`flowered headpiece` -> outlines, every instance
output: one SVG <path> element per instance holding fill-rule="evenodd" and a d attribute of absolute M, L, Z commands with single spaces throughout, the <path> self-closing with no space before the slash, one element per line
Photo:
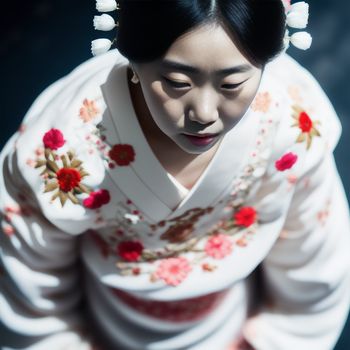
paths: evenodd
<path fill-rule="evenodd" d="M 309 5 L 304 1 L 296 3 L 292 5 L 290 0 L 282 0 L 286 10 L 286 32 L 284 40 L 285 51 L 289 48 L 290 42 L 294 46 L 300 49 L 305 50 L 309 49 L 312 43 L 312 37 L 308 32 L 304 31 L 299 31 L 291 35 L 288 28 L 299 29 L 304 29 L 308 26 L 309 12 Z"/>
<path fill-rule="evenodd" d="M 304 1 L 291 4 L 291 0 L 281 0 L 285 6 L 286 12 L 286 32 L 284 42 L 285 50 L 289 49 L 290 43 L 299 49 L 306 50 L 310 48 L 312 41 L 311 35 L 305 31 L 299 31 L 291 35 L 289 29 L 304 29 L 307 27 L 309 16 L 309 5 Z M 113 18 L 113 17 L 105 13 L 119 10 L 119 4 L 114 0 L 96 0 L 96 7 L 97 11 L 104 14 L 94 17 L 94 26 L 96 30 L 105 31 L 110 31 L 115 29 L 118 25 Z M 92 40 L 91 51 L 94 56 L 102 54 L 110 50 L 113 43 L 111 40 L 105 38 Z"/>

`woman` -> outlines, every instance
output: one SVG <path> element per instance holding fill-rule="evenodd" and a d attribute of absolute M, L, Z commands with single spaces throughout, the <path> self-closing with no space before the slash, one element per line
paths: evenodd
<path fill-rule="evenodd" d="M 68 76 L 52 85 L 33 104 L 18 132 L 9 141 L 1 153 L 1 207 L 2 217 L 1 258 L 2 264 L 0 313 L 3 317 L 3 348 L 58 349 L 66 348 L 141 349 L 332 349 L 339 335 L 349 310 L 349 214 L 344 192 L 332 155 L 341 131 L 339 121 L 329 101 L 313 77 L 283 52 L 286 24 L 285 9 L 281 1 L 239 0 L 125 1 L 120 2 L 117 50 L 84 63 Z M 291 11 L 286 22 L 300 28 L 305 20 Z M 116 7 L 113 1 L 98 1 L 98 8 L 104 12 Z M 102 30 L 115 25 L 106 26 L 97 19 L 94 24 Z"/>

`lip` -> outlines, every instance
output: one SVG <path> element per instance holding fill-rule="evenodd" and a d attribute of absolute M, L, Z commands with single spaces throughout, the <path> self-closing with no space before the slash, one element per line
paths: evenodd
<path fill-rule="evenodd" d="M 197 146 L 206 146 L 210 144 L 217 138 L 219 134 L 195 134 L 197 135 L 189 134 L 183 134 L 191 143 Z"/>

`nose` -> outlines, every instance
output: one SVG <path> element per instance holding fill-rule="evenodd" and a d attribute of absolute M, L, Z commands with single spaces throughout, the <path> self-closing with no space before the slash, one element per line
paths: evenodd
<path fill-rule="evenodd" d="M 193 94 L 188 115 L 190 120 L 202 124 L 211 124 L 215 122 L 219 117 L 218 108 L 218 97 L 215 92 L 208 88 Z"/>

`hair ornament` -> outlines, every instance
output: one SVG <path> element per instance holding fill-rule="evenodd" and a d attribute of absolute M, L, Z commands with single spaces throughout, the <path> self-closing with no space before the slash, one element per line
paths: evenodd
<path fill-rule="evenodd" d="M 286 26 L 290 28 L 297 29 L 304 29 L 307 27 L 309 18 L 309 4 L 303 1 L 291 4 L 290 0 L 283 0 L 286 10 Z M 302 50 L 306 50 L 310 48 L 312 43 L 312 36 L 308 32 L 304 31 L 300 31 L 291 35 L 287 27 L 285 36 L 284 41 L 285 51 L 289 48 L 290 43 L 297 48 Z"/>
<path fill-rule="evenodd" d="M 115 29 L 118 25 L 112 16 L 105 13 L 99 16 L 94 16 L 93 23 L 95 30 L 104 31 L 111 31 Z M 105 53 L 109 51 L 112 46 L 114 42 L 110 40 L 105 38 L 97 39 L 91 42 L 91 51 L 93 56 L 97 56 Z M 106 12 L 110 12 L 119 10 L 119 4 L 114 0 L 96 0 L 96 7 L 97 11 L 101 13 Z"/>
<path fill-rule="evenodd" d="M 307 27 L 309 18 L 309 5 L 304 1 L 298 2 L 294 4 L 291 4 L 291 0 L 282 0 L 286 11 L 286 31 L 284 39 L 284 48 L 285 52 L 289 48 L 290 44 L 302 50 L 306 50 L 310 48 L 312 43 L 312 37 L 307 31 L 300 31 L 290 35 L 290 32 L 288 28 L 299 29 L 304 29 Z M 97 11 L 103 14 L 99 16 L 94 16 L 93 22 L 95 30 L 104 31 L 110 31 L 118 26 L 118 21 L 116 24 L 112 16 L 104 13 L 105 12 L 110 12 L 120 10 L 119 4 L 114 0 L 96 0 L 96 7 Z M 93 56 L 95 56 L 103 54 L 110 50 L 115 41 L 104 38 L 91 41 L 91 49 Z M 212 6 L 215 6 L 215 1 L 212 1 Z"/>
<path fill-rule="evenodd" d="M 119 10 L 119 7 L 116 1 L 114 0 L 97 0 L 96 3 L 96 10 L 99 12 L 111 12 L 117 10 Z"/>

